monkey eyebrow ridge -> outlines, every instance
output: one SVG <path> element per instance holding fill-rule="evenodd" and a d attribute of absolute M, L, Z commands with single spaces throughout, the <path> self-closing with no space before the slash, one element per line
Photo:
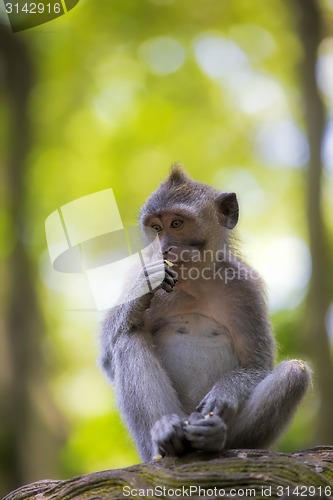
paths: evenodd
<path fill-rule="evenodd" d="M 191 218 L 196 216 L 196 213 L 187 209 L 185 210 L 180 207 L 178 208 L 177 206 L 176 210 L 172 210 L 172 211 L 167 209 L 162 211 L 156 212 L 151 213 L 144 221 L 145 225 L 149 221 L 155 218 L 162 220 L 163 217 L 168 216 L 180 217 L 181 218 L 187 217 Z"/>

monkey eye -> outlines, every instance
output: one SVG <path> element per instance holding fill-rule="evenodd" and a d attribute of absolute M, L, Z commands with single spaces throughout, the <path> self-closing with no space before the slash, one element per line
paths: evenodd
<path fill-rule="evenodd" d="M 162 228 L 159 224 L 153 224 L 151 227 L 154 231 L 158 233 L 161 232 Z"/>
<path fill-rule="evenodd" d="M 171 227 L 176 229 L 180 228 L 183 224 L 183 221 L 181 220 L 176 219 L 171 222 Z"/>

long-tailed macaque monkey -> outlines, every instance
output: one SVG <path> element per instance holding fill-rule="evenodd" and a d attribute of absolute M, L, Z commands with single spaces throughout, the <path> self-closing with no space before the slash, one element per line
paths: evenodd
<path fill-rule="evenodd" d="M 222 193 L 209 186 L 191 179 L 179 165 L 174 165 L 169 176 L 148 199 L 141 210 L 139 219 L 143 232 L 158 233 L 164 260 L 163 281 L 158 288 L 110 310 L 103 324 L 101 340 L 101 364 L 114 386 L 118 404 L 143 460 L 149 460 L 158 454 L 178 456 L 189 451 L 217 452 L 230 448 L 260 448 L 269 446 L 287 425 L 304 395 L 311 381 L 311 371 L 303 361 L 295 360 L 284 361 L 274 368 L 274 343 L 261 282 L 256 272 L 233 253 L 230 233 L 237 223 L 239 211 L 235 193 Z M 132 287 L 139 287 L 146 274 L 143 270 Z"/>

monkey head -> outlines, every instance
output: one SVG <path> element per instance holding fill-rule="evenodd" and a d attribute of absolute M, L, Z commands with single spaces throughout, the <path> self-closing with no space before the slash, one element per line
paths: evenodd
<path fill-rule="evenodd" d="M 148 199 L 140 211 L 139 220 L 141 226 L 146 234 L 154 235 L 158 233 L 163 254 L 165 258 L 173 262 L 190 261 L 189 256 L 194 249 L 196 253 L 206 250 L 217 252 L 229 241 L 229 230 L 233 229 L 237 223 L 239 211 L 236 193 L 222 193 L 208 185 L 192 180 L 179 164 L 174 164 L 168 177 Z M 181 258 L 186 254 L 186 259 Z"/>

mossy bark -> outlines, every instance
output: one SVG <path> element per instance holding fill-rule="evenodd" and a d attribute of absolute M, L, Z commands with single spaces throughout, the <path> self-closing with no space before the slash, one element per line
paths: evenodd
<path fill-rule="evenodd" d="M 167 458 L 122 469 L 103 471 L 60 481 L 49 480 L 41 481 L 25 486 L 7 495 L 3 500 L 23 500 L 84 499 L 105 500 L 140 497 L 151 498 L 189 498 L 235 498 L 279 498 L 283 497 L 300 498 L 331 498 L 333 493 L 333 447 L 324 446 L 288 454 L 262 450 L 229 450 L 222 454 L 213 456 L 194 454 L 179 459 Z"/>

